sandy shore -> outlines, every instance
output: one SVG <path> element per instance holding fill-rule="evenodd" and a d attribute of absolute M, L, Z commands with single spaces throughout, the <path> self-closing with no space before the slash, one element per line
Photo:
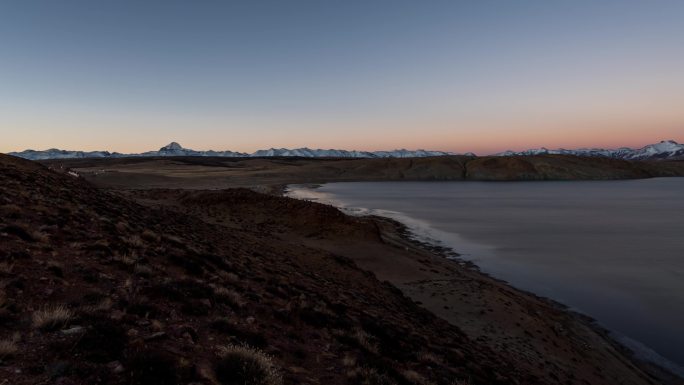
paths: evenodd
<path fill-rule="evenodd" d="M 613 384 L 638 384 L 659 383 L 651 376 L 669 377 L 653 366 L 633 361 L 627 351 L 614 341 L 589 318 L 566 310 L 560 304 L 514 288 L 481 272 L 471 264 L 447 259 L 434 249 L 411 240 L 402 225 L 389 219 L 375 217 L 371 219 L 381 230 L 383 243 L 311 240 L 306 244 L 352 258 L 361 267 L 371 271 L 380 279 L 391 283 L 420 305 L 464 331 L 469 337 L 513 357 L 518 367 L 547 381 L 562 383 Z M 670 378 L 671 383 L 677 383 L 675 378 Z"/>

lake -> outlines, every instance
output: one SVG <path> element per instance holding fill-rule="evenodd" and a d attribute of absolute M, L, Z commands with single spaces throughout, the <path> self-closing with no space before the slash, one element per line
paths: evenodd
<path fill-rule="evenodd" d="M 473 182 L 358 182 L 330 183 L 314 189 L 303 186 L 290 186 L 289 196 L 333 204 L 353 214 L 373 214 L 387 216 L 403 222 L 419 237 L 450 247 L 464 258 L 474 262 L 484 271 L 517 287 L 558 301 L 594 318 L 642 358 L 656 362 L 682 375 L 684 364 L 684 178 L 657 178 L 639 180 L 611 181 Z"/>

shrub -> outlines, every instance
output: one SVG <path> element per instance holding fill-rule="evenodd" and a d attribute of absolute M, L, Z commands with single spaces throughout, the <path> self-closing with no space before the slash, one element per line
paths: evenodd
<path fill-rule="evenodd" d="M 62 305 L 57 305 L 55 306 L 48 306 L 34 312 L 32 316 L 32 326 L 37 329 L 46 330 L 52 330 L 63 326 L 69 322 L 73 315 L 72 311 Z"/>
<path fill-rule="evenodd" d="M 271 358 L 259 350 L 245 346 L 240 346 L 231 345 L 221 348 L 220 357 L 215 363 L 214 368 L 216 378 L 222 385 L 278 385 L 282 384 L 282 378 L 279 373 Z"/>

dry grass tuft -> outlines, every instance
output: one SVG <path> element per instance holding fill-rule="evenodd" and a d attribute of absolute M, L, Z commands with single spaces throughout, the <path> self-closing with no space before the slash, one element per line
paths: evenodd
<path fill-rule="evenodd" d="M 439 364 L 442 362 L 439 357 L 438 357 L 434 354 L 430 352 L 423 351 L 419 353 L 418 353 L 417 357 L 418 359 L 421 363 L 432 364 Z"/>
<path fill-rule="evenodd" d="M 228 282 L 235 283 L 239 282 L 240 280 L 239 276 L 237 274 L 230 272 L 222 272 L 220 275 L 228 281 Z"/>
<path fill-rule="evenodd" d="M 217 298 L 221 298 L 225 300 L 229 303 L 238 308 L 243 307 L 246 303 L 240 294 L 234 290 L 221 286 L 210 284 L 210 286 L 213 290 L 214 294 Z"/>
<path fill-rule="evenodd" d="M 18 218 L 23 212 L 22 208 L 15 204 L 7 204 L 0 207 L 0 208 L 7 217 L 14 218 Z"/>
<path fill-rule="evenodd" d="M 94 305 L 89 305 L 83 306 L 79 308 L 79 313 L 89 314 L 93 314 L 102 311 L 110 310 L 114 303 L 111 298 L 104 298 L 98 303 Z"/>
<path fill-rule="evenodd" d="M 433 383 L 427 380 L 420 374 L 412 370 L 407 370 L 402 373 L 405 379 L 414 384 L 423 385 L 433 385 Z"/>
<path fill-rule="evenodd" d="M 115 226 L 115 229 L 120 233 L 125 233 L 129 228 L 127 224 L 123 222 L 117 222 Z"/>
<path fill-rule="evenodd" d="M 7 339 L 3 340 L 0 340 L 0 360 L 11 357 L 18 351 L 18 348 L 15 341 L 12 339 Z"/>
<path fill-rule="evenodd" d="M 127 253 L 125 254 L 117 255 L 113 257 L 113 260 L 122 264 L 126 266 L 134 266 L 138 261 L 138 259 L 136 255 Z"/>
<path fill-rule="evenodd" d="M 134 235 L 124 238 L 124 242 L 129 245 L 133 247 L 138 248 L 142 247 L 144 245 L 144 241 L 143 240 L 140 236 L 136 235 Z"/>
<path fill-rule="evenodd" d="M 346 353 L 342 359 L 342 362 L 344 366 L 349 367 L 355 367 L 357 362 L 357 361 L 356 357 L 348 353 Z"/>
<path fill-rule="evenodd" d="M 136 263 L 134 267 L 134 273 L 140 276 L 148 277 L 152 275 L 154 273 L 154 269 L 152 267 L 138 263 Z"/>
<path fill-rule="evenodd" d="M 259 350 L 245 346 L 230 345 L 220 348 L 220 359 L 215 363 L 214 368 L 216 378 L 222 385 L 282 385 L 282 378 L 276 366 L 271 358 Z"/>
<path fill-rule="evenodd" d="M 43 243 L 48 243 L 50 239 L 48 235 L 40 231 L 36 230 L 31 232 L 31 235 L 36 242 Z"/>
<path fill-rule="evenodd" d="M 353 332 L 352 336 L 357 343 L 362 347 L 368 351 L 374 353 L 378 354 L 378 347 L 376 343 L 372 341 L 372 337 L 361 329 L 357 329 Z"/>
<path fill-rule="evenodd" d="M 365 385 L 394 385 L 397 383 L 385 374 L 379 373 L 376 369 L 370 368 L 359 368 L 354 369 L 347 372 L 347 376 L 354 384 Z"/>
<path fill-rule="evenodd" d="M 150 242 L 159 242 L 162 238 L 157 234 L 151 230 L 147 229 L 145 229 L 141 234 L 141 238 Z"/>
<path fill-rule="evenodd" d="M 12 263 L 11 265 L 9 262 L 3 261 L 5 262 L 0 262 L 0 273 L 6 274 L 8 275 L 12 274 L 14 268 L 14 264 Z"/>
<path fill-rule="evenodd" d="M 34 312 L 32 316 L 32 326 L 37 329 L 46 330 L 54 329 L 66 325 L 73 316 L 73 312 L 61 304 L 56 306 L 49 306 Z"/>

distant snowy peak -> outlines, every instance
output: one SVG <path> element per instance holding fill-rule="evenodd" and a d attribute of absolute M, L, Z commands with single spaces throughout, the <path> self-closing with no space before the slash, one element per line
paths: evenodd
<path fill-rule="evenodd" d="M 453 153 L 438 151 L 417 150 L 413 151 L 404 149 L 389 151 L 378 151 L 372 152 L 329 149 L 311 149 L 307 148 L 287 149 L 283 148 L 277 149 L 259 150 L 251 154 L 231 151 L 199 151 L 185 148 L 176 142 L 172 142 L 156 151 L 151 151 L 135 154 L 123 154 L 104 151 L 85 152 L 81 151 L 69 151 L 54 149 L 42 151 L 27 150 L 20 152 L 9 153 L 16 156 L 32 160 L 79 158 L 129 157 L 187 156 L 222 157 L 307 157 L 311 158 L 318 157 L 357 158 L 390 158 L 423 157 L 453 155 Z"/>
<path fill-rule="evenodd" d="M 247 156 L 247 154 L 228 151 L 219 152 L 213 151 L 198 151 L 184 148 L 178 142 L 173 142 L 155 151 L 151 151 L 140 154 L 128 154 L 125 156 L 141 156 L 145 157 L 156 156 L 219 156 L 230 157 Z"/>
<path fill-rule="evenodd" d="M 175 151 L 184 150 L 184 149 L 179 143 L 175 142 L 171 142 L 171 143 L 163 147 L 159 150 L 160 152 L 167 151 Z"/>
<path fill-rule="evenodd" d="M 575 149 L 571 150 L 565 149 L 560 149 L 550 150 L 545 148 L 531 149 L 517 152 L 513 151 L 507 151 L 500 153 L 494 155 L 498 156 L 512 156 L 519 155 L 526 156 L 533 155 L 556 154 L 594 157 L 606 157 L 631 160 L 679 159 L 684 157 L 684 145 L 678 143 L 672 140 L 668 140 L 655 144 L 648 145 L 640 149 L 623 148 L 613 149 L 587 148 Z"/>
<path fill-rule="evenodd" d="M 680 158 L 684 157 L 684 144 L 679 144 L 671 139 L 667 141 L 661 141 L 660 143 L 649 145 L 637 150 L 635 150 L 626 157 L 626 159 L 657 159 Z"/>
<path fill-rule="evenodd" d="M 50 149 L 42 151 L 27 150 L 17 153 L 13 152 L 8 154 L 32 160 L 58 159 L 77 158 L 100 158 L 121 156 L 121 154 L 104 151 L 94 151 L 90 152 L 78 151 L 70 151 L 55 149 Z"/>
<path fill-rule="evenodd" d="M 112 153 L 107 151 L 70 151 L 55 149 L 50 149 L 42 151 L 28 150 L 10 153 L 12 155 L 32 160 L 79 158 L 152 157 L 185 156 L 220 157 L 297 157 L 318 158 L 322 157 L 339 158 L 402 158 L 456 155 L 450 152 L 400 149 L 391 151 L 361 151 L 347 150 L 298 148 L 294 149 L 276 148 L 256 151 L 252 154 L 229 151 L 201 151 L 184 148 L 178 142 L 173 142 L 155 151 L 151 151 L 135 154 Z M 521 151 L 507 151 L 494 155 L 499 156 L 560 154 L 593 157 L 606 157 L 633 160 L 684 159 L 684 146 L 672 140 L 667 140 L 638 149 L 625 148 L 611 149 L 592 148 L 570 149 L 554 149 L 540 148 Z M 476 156 L 472 153 L 466 153 L 465 156 Z"/>
<path fill-rule="evenodd" d="M 311 149 L 307 148 L 287 149 L 276 149 L 272 148 L 267 150 L 260 150 L 250 154 L 250 156 L 257 157 L 284 156 L 307 157 L 331 157 L 354 158 L 386 158 L 393 157 L 397 158 L 404 157 L 424 157 L 437 156 L 454 155 L 453 153 L 437 151 L 416 150 L 414 151 L 403 149 L 391 151 L 377 151 L 373 152 L 363 151 L 354 151 L 330 149 Z"/>

